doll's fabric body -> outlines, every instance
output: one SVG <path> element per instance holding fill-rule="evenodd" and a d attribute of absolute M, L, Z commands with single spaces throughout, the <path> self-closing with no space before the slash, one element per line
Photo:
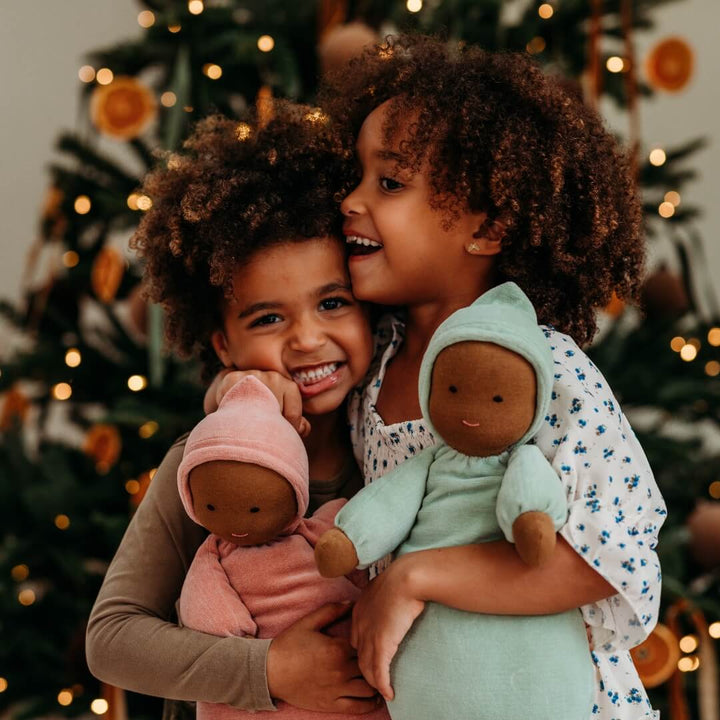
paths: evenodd
<path fill-rule="evenodd" d="M 535 419 L 526 433 L 513 447 L 495 457 L 467 457 L 443 443 L 426 449 L 363 489 L 339 512 L 335 523 L 355 545 L 361 567 L 367 566 L 394 550 L 398 555 L 418 550 L 512 538 L 512 523 L 523 511 L 538 510 L 549 514 L 557 530 L 566 521 L 567 505 L 559 478 L 540 451 L 527 442 L 544 419 L 552 387 L 553 362 L 546 339 L 537 325 L 533 308 L 518 288 L 508 283 L 485 294 L 477 303 L 454 314 L 438 328 L 426 351 L 420 373 L 420 400 L 425 422 L 432 431 L 428 408 L 433 361 L 444 348 L 458 342 L 477 340 L 501 344 L 526 358 L 536 370 L 537 396 Z M 456 720 L 579 720 L 591 718 L 594 674 L 584 623 L 578 610 L 553 615 L 526 617 L 471 614 L 429 602 L 401 644 L 390 670 L 395 699 L 387 705 L 393 720 L 430 720 L 451 716 Z"/>

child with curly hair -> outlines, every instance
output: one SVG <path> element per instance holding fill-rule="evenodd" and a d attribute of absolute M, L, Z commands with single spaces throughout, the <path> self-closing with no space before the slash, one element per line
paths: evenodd
<path fill-rule="evenodd" d="M 594 703 L 586 717 L 621 720 L 655 717 L 628 651 L 648 635 L 657 620 L 661 574 L 655 547 L 666 509 L 642 449 L 600 372 L 579 348 L 596 332 L 596 309 L 607 304 L 613 292 L 625 299 L 635 295 L 644 265 L 640 204 L 628 162 L 596 114 L 523 55 L 491 53 L 420 36 L 396 38 L 367 52 L 344 73 L 328 80 L 320 104 L 355 139 L 362 179 L 341 205 L 354 295 L 361 300 L 404 309 L 383 319 L 378 328 L 375 360 L 363 389 L 355 391 L 349 405 L 353 446 L 367 483 L 436 442 L 423 422 L 417 392 L 420 363 L 433 332 L 444 319 L 502 281 L 515 281 L 533 302 L 553 352 L 555 371 L 551 405 L 535 442 L 555 469 L 568 497 L 569 515 L 551 560 L 539 569 L 524 565 L 509 542 L 501 541 L 408 553 L 388 565 L 369 585 L 354 608 L 352 639 L 364 677 L 388 699 L 393 697 L 389 669 L 397 648 L 428 601 L 471 612 L 504 615 L 552 614 L 579 607 L 588 629 L 596 678 Z"/>
<path fill-rule="evenodd" d="M 168 340 L 180 354 L 200 356 L 207 379 L 224 366 L 250 371 L 272 389 L 286 416 L 304 438 L 311 478 L 309 513 L 329 499 L 352 496 L 362 483 L 349 446 L 344 401 L 351 389 L 363 380 L 371 359 L 372 341 L 367 309 L 353 298 L 340 228 L 339 199 L 352 175 L 351 157 L 323 116 L 307 107 L 278 102 L 268 125 L 212 117 L 200 122 L 181 152 L 167 156 L 166 163 L 148 175 L 142 190 L 154 200 L 132 241 L 146 261 L 145 278 L 151 299 L 164 305 Z M 185 514 L 178 491 L 178 471 L 186 438 L 182 438 L 167 453 L 130 524 L 104 580 L 89 620 L 86 645 L 89 668 L 103 681 L 141 693 L 179 700 L 196 700 L 250 710 L 275 710 L 274 699 L 306 710 L 330 712 L 336 717 L 379 710 L 377 693 L 360 676 L 355 653 L 346 638 L 330 636 L 321 631 L 349 611 L 346 603 L 323 605 L 272 639 L 210 635 L 178 625 L 173 614 L 188 568 L 207 532 Z M 167 703 L 170 717 L 184 713 L 188 705 Z"/>

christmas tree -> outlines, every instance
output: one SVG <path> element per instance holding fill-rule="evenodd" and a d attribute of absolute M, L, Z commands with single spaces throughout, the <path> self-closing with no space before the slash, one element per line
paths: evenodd
<path fill-rule="evenodd" d="M 138 193 L 140 178 L 153 163 L 153 151 L 178 148 L 193 122 L 214 110 L 236 117 L 249 105 L 272 95 L 313 102 L 319 75 L 383 36 L 403 29 L 443 33 L 451 40 L 531 53 L 552 72 L 562 72 L 592 104 L 608 96 L 627 112 L 629 132 L 623 139 L 634 156 L 645 199 L 648 242 L 666 242 L 675 251 L 674 266 L 652 268 L 644 289 L 644 315 L 617 302 L 605 309 L 604 330 L 590 352 L 631 417 L 671 511 L 659 547 L 665 575 L 661 627 L 635 656 L 656 707 L 680 712 L 687 701 L 695 714 L 713 700 L 713 638 L 720 636 L 720 483 L 720 455 L 707 450 L 702 437 L 720 424 L 720 314 L 704 274 L 702 247 L 693 223 L 699 210 L 679 201 L 683 184 L 693 177 L 690 161 L 703 142 L 694 139 L 677 148 L 647 148 L 639 137 L 637 115 L 643 96 L 682 88 L 692 71 L 692 49 L 672 38 L 654 47 L 641 74 L 633 43 L 636 29 L 648 29 L 662 0 L 625 0 L 504 3 L 500 0 L 331 1 L 294 3 L 277 0 L 152 0 L 139 7 L 141 38 L 92 53 L 80 71 L 82 114 L 88 121 L 79 131 L 60 134 L 40 230 L 41 241 L 29 261 L 44 282 L 30 287 L 20 302 L 0 308 L 25 341 L 2 366 L 0 429 L 0 611 L 0 708 L 22 717 L 63 714 L 118 712 L 116 692 L 99 686 L 86 669 L 83 652 L 85 622 L 111 556 L 159 461 L 174 439 L 200 419 L 203 393 L 195 366 L 163 352 L 161 312 L 146 305 L 137 286 L 143 269 L 127 250 L 128 237 L 153 199 Z M 158 707 L 130 695 L 131 715 L 153 714 Z M 125 151 L 116 156 L 101 148 L 100 137 L 113 137 Z"/>

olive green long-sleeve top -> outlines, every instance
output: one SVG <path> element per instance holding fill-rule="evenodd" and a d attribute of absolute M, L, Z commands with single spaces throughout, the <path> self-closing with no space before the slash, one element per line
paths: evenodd
<path fill-rule="evenodd" d="M 170 449 L 155 474 L 146 494 L 131 521 L 107 572 L 89 619 L 86 641 L 87 662 L 91 671 L 101 681 L 139 693 L 171 699 L 223 703 L 250 710 L 273 710 L 274 706 L 267 687 L 266 660 L 271 639 L 214 636 L 178 626 L 175 609 L 186 573 L 197 549 L 206 537 L 206 531 L 187 517 L 177 490 L 177 469 L 182 458 L 185 438 L 181 438 Z M 351 459 L 341 474 L 332 481 L 319 485 L 311 482 L 311 512 L 321 503 L 336 497 L 350 497 L 360 486 L 359 473 Z"/>

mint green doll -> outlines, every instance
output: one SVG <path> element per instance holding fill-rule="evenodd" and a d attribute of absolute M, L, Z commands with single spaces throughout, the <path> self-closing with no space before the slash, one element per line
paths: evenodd
<path fill-rule="evenodd" d="M 514 283 L 505 283 L 485 293 L 472 305 L 456 312 L 438 327 L 424 355 L 419 377 L 419 396 L 424 419 L 439 442 L 360 491 L 336 516 L 336 528 L 325 533 L 315 547 L 320 573 L 329 577 L 344 574 L 354 567 L 365 568 L 391 552 L 400 555 L 418 550 L 508 539 L 528 565 L 542 565 L 553 552 L 557 531 L 566 521 L 567 506 L 561 481 L 539 449 L 529 442 L 544 420 L 553 386 L 553 358 L 530 301 Z M 579 610 L 544 616 L 506 616 L 474 614 L 429 602 L 401 644 L 390 668 L 395 698 L 387 705 L 394 720 L 590 720 L 595 676 L 585 629 Z"/>

